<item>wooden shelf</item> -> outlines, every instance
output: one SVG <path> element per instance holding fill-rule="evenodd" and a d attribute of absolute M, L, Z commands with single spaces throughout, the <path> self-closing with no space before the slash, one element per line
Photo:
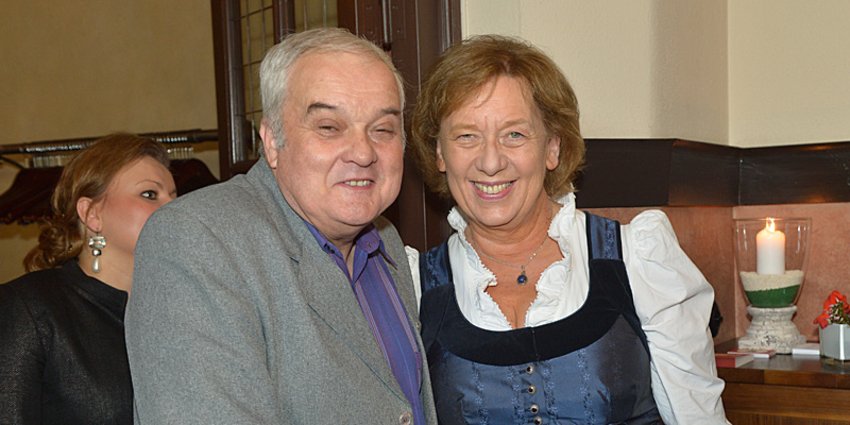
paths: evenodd
<path fill-rule="evenodd" d="M 737 368 L 718 368 L 718 376 L 727 382 L 722 396 L 728 419 L 736 425 L 850 425 L 850 363 L 819 357 L 778 354 L 770 359 L 758 359 Z M 717 345 L 715 352 L 725 352 L 736 348 L 735 340 Z"/>

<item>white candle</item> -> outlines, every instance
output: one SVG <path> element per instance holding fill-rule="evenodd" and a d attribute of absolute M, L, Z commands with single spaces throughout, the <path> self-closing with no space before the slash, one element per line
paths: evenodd
<path fill-rule="evenodd" d="M 757 273 L 765 275 L 781 275 L 785 273 L 785 237 L 784 233 L 775 229 L 774 218 L 768 218 L 765 228 L 759 232 L 756 236 Z"/>

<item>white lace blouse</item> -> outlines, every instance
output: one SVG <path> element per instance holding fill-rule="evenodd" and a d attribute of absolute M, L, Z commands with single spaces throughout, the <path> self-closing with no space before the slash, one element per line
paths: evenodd
<path fill-rule="evenodd" d="M 708 321 L 714 296 L 713 289 L 680 247 L 666 214 L 658 210 L 649 210 L 641 213 L 621 229 L 624 259 L 634 298 L 635 307 L 648 341 L 651 355 L 652 389 L 657 406 L 666 424 L 727 424 L 720 396 L 725 383 L 716 376 L 712 338 L 708 329 Z M 525 322 L 527 326 L 538 326 L 559 320 L 575 312 L 586 301 L 589 285 L 589 272 L 584 213 L 575 209 L 575 196 L 571 193 L 558 200 L 563 206 L 552 220 L 547 234 L 559 244 L 563 258 L 547 267 L 537 282 L 537 297 L 528 310 Z M 495 302 L 485 291 L 487 286 L 496 284 L 494 274 L 483 265 L 477 254 L 465 239 L 466 222 L 457 210 L 453 208 L 448 217 L 449 224 L 457 231 L 448 240 L 457 301 L 465 318 L 478 327 L 492 331 L 511 330 L 510 324 Z M 408 258 L 414 279 L 417 297 L 421 296 L 417 250 L 407 247 Z"/>

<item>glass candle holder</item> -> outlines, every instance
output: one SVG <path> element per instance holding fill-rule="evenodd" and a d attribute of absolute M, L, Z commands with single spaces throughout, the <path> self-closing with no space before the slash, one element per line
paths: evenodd
<path fill-rule="evenodd" d="M 794 305 L 799 296 L 805 276 L 811 222 L 810 218 L 766 218 L 762 219 L 735 219 L 736 233 L 736 264 L 738 276 L 750 306 L 762 308 L 776 308 Z"/>
<path fill-rule="evenodd" d="M 780 353 L 789 353 L 794 346 L 805 341 L 791 320 L 796 310 L 795 304 L 800 295 L 806 272 L 811 228 L 811 218 L 773 218 L 769 217 L 758 219 L 735 219 L 735 230 L 736 276 L 742 287 L 748 303 L 747 311 L 753 319 L 746 336 L 739 340 L 739 348 L 764 349 L 774 349 Z"/>

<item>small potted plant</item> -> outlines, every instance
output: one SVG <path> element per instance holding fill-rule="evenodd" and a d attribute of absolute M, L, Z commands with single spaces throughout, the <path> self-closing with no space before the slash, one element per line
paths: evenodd
<path fill-rule="evenodd" d="M 828 357 L 840 360 L 846 360 L 850 359 L 850 306 L 845 295 L 837 291 L 832 291 L 824 302 L 823 311 L 813 322 L 819 325 L 820 349 L 822 355 Z"/>

